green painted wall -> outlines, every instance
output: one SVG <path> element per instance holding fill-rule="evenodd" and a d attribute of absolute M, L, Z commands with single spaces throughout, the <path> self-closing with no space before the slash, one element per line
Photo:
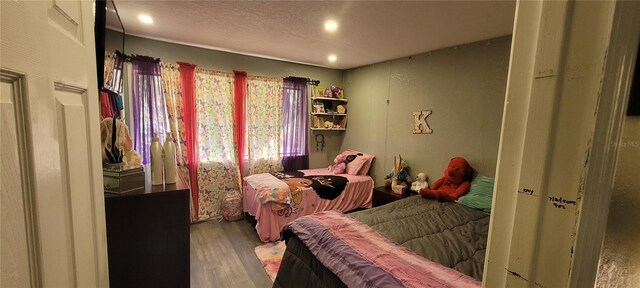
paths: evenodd
<path fill-rule="evenodd" d="M 502 37 L 495 39 L 449 48 L 348 70 L 344 74 L 345 95 L 349 100 L 349 121 L 341 149 L 350 148 L 377 155 L 371 173 L 378 185 L 382 185 L 384 176 L 391 170 L 394 155 L 401 154 L 411 167 L 411 174 L 414 179 L 418 172 L 426 172 L 430 183 L 441 177 L 444 169 L 453 156 L 465 157 L 479 173 L 491 176 L 495 174 L 509 60 L 511 37 Z M 427 120 L 434 134 L 412 134 L 413 124 L 412 111 L 434 110 Z"/>
<path fill-rule="evenodd" d="M 280 77 L 297 76 L 319 79 L 324 87 L 334 84 L 345 88 L 345 96 L 349 101 L 348 112 L 349 116 L 347 132 L 312 132 L 309 139 L 311 168 L 323 167 L 331 164 L 335 155 L 346 149 L 356 149 L 377 155 L 371 171 L 377 185 L 381 185 L 384 176 L 391 168 L 393 155 L 401 154 L 412 168 L 412 177 L 419 172 L 426 172 L 431 183 L 441 176 L 442 171 L 452 156 L 464 156 L 480 173 L 494 176 L 509 59 L 510 36 L 439 50 L 344 71 L 285 62 L 159 41 L 127 35 L 125 50 L 126 54 L 138 54 L 161 58 L 165 62 L 185 61 L 204 67 L 221 71 L 243 70 L 252 75 Z M 427 118 L 434 134 L 412 134 L 413 121 L 412 112 L 420 110 L 433 110 L 433 114 Z M 106 30 L 106 50 L 122 50 L 122 36 L 118 31 Z M 316 134 L 324 134 L 326 146 L 323 151 L 316 151 L 315 138 Z"/>
<path fill-rule="evenodd" d="M 235 70 L 246 71 L 249 75 L 279 77 L 293 76 L 306 77 L 319 80 L 324 87 L 335 85 L 342 86 L 343 74 L 342 70 L 331 69 L 274 60 L 194 47 L 127 35 L 125 39 L 125 54 L 137 54 L 159 58 L 164 62 L 173 62 L 180 61 L 189 62 L 202 67 L 220 71 L 231 72 Z M 332 163 L 334 156 L 340 152 L 343 135 L 336 132 L 324 132 L 326 145 L 324 151 L 316 152 L 315 133 L 310 133 L 309 145 L 310 155 L 310 168 L 325 167 Z M 122 33 L 107 29 L 105 50 L 109 51 L 122 50 Z"/>

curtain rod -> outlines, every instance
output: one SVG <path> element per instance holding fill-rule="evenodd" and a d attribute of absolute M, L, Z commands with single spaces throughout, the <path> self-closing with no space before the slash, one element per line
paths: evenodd
<path fill-rule="evenodd" d="M 131 62 L 131 60 L 135 58 L 137 60 L 155 63 L 157 63 L 161 62 L 161 58 L 154 58 L 150 56 L 139 55 L 135 54 L 129 55 L 123 53 L 116 49 L 115 53 L 119 56 L 123 58 L 123 61 L 127 62 Z"/>
<path fill-rule="evenodd" d="M 321 80 L 313 80 L 309 78 L 305 78 L 292 76 L 287 76 L 289 77 L 285 77 L 284 80 L 288 80 L 301 82 L 305 82 L 315 86 L 319 85 L 320 81 Z"/>

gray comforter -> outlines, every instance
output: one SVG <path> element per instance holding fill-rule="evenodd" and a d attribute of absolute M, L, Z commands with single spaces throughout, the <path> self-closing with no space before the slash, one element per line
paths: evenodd
<path fill-rule="evenodd" d="M 443 203 L 432 200 L 424 199 L 419 196 L 414 196 L 372 209 L 355 212 L 352 216 L 376 229 L 395 242 L 430 260 L 434 261 L 477 279 L 481 280 L 486 249 L 489 221 L 489 214 L 455 203 L 448 202 Z"/>
<path fill-rule="evenodd" d="M 424 199 L 419 196 L 413 196 L 385 205 L 371 209 L 350 213 L 355 218 L 379 231 L 393 241 L 409 249 L 426 258 L 480 280 L 482 275 L 489 223 L 489 214 L 454 203 L 442 203 L 432 200 Z M 323 266 L 317 260 L 295 236 L 291 235 L 274 287 L 298 287 L 301 283 L 314 284 L 308 287 L 336 287 L 340 280 Z"/>

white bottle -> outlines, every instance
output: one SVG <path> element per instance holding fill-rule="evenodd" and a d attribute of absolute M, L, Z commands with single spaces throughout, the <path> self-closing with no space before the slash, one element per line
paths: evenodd
<path fill-rule="evenodd" d="M 172 137 L 171 133 L 167 133 L 166 140 L 164 144 L 163 150 L 164 154 L 164 166 L 165 184 L 172 184 L 176 183 L 176 147 Z"/>
<path fill-rule="evenodd" d="M 162 151 L 162 147 L 159 141 L 157 134 L 154 134 L 150 147 L 151 169 L 151 175 L 152 185 L 163 185 L 163 166 Z"/>

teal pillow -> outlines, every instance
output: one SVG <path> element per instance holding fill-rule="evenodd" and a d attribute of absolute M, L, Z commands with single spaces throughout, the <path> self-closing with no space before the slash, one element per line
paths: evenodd
<path fill-rule="evenodd" d="M 471 208 L 483 210 L 484 212 L 491 213 L 492 197 L 495 179 L 493 178 L 481 175 L 477 175 L 472 181 L 471 183 L 469 192 L 465 195 L 459 198 L 456 202 Z"/>

